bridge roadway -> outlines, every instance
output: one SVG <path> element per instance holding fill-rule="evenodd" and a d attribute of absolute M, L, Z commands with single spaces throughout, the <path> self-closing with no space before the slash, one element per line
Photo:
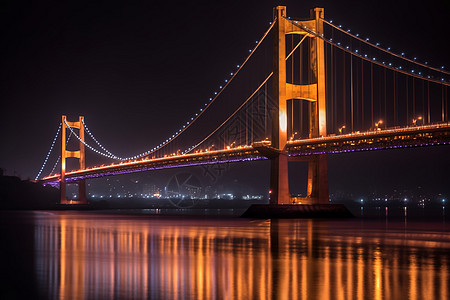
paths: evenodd
<path fill-rule="evenodd" d="M 395 128 L 374 131 L 360 132 L 338 135 L 332 135 L 324 137 L 294 140 L 288 142 L 286 146 L 286 152 L 292 160 L 299 159 L 303 156 L 324 153 L 337 153 L 383 149 L 389 149 L 420 146 L 426 146 L 450 144 L 450 123 L 440 123 L 440 124 Z M 244 161 L 264 160 L 280 151 L 270 147 L 270 141 L 261 141 L 248 146 L 241 146 L 219 150 L 200 151 L 188 154 L 167 156 L 159 158 L 145 158 L 131 161 L 93 167 L 82 170 L 71 171 L 66 173 L 66 182 L 72 182 L 82 179 L 96 178 L 106 176 L 137 172 L 161 169 L 194 166 L 209 164 L 226 163 Z M 47 184 L 55 186 L 59 185 L 59 173 L 39 180 L 43 185 Z"/>

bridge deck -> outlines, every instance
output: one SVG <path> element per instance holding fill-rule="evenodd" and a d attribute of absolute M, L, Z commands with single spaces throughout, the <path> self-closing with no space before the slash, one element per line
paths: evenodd
<path fill-rule="evenodd" d="M 417 146 L 427 146 L 445 144 L 450 143 L 450 123 L 437 124 L 411 127 L 393 128 L 382 130 L 336 135 L 318 138 L 297 140 L 288 142 L 287 148 L 290 156 L 296 156 L 327 153 L 337 153 L 357 151 L 362 151 L 408 147 Z"/>
<path fill-rule="evenodd" d="M 359 132 L 341 135 L 333 135 L 325 137 L 289 141 L 286 147 L 287 154 L 292 157 L 324 153 L 336 153 L 356 151 L 363 151 L 406 147 L 450 144 L 450 123 L 441 123 L 441 124 L 396 128 L 375 131 Z M 112 175 L 161 169 L 211 164 L 267 159 L 267 153 L 272 153 L 269 142 L 260 142 L 250 146 L 243 146 L 234 148 L 163 157 L 159 158 L 148 158 L 108 165 L 104 165 L 66 173 L 66 181 L 71 182 L 81 179 L 95 178 Z M 39 181 L 44 184 L 59 185 L 59 174 L 51 176 L 46 177 Z"/>

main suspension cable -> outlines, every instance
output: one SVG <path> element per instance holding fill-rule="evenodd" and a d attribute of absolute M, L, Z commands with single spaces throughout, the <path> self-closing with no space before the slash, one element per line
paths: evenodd
<path fill-rule="evenodd" d="M 426 64 L 421 63 L 414 60 L 412 60 L 402 55 L 397 54 L 381 47 L 379 45 L 373 44 L 368 41 L 368 39 L 363 39 L 350 33 L 349 31 L 344 30 L 341 28 L 326 20 L 323 20 L 323 22 L 344 33 L 351 37 L 360 41 L 366 44 L 375 48 L 391 55 L 409 62 L 431 70 L 449 75 L 450 75 L 450 72 L 447 71 L 443 69 L 440 69 L 432 67 Z"/>
<path fill-rule="evenodd" d="M 105 153 L 106 153 L 114 157 L 119 157 L 113 154 L 109 151 L 96 139 L 87 126 L 84 121 L 83 119 L 82 122 L 82 123 L 85 129 L 88 134 L 101 149 L 105 151 Z"/>
<path fill-rule="evenodd" d="M 56 134 L 53 140 L 50 148 L 39 171 L 35 178 L 35 180 L 37 180 L 41 174 L 44 168 L 45 167 L 49 157 L 54 147 L 56 141 L 59 135 L 59 133 L 61 129 L 62 123 L 60 123 Z"/>
<path fill-rule="evenodd" d="M 66 125 L 74 136 L 81 142 L 89 149 L 99 154 L 108 158 L 117 159 L 121 160 L 120 159 L 120 158 L 104 153 L 96 149 L 88 144 L 83 140 L 79 137 L 79 135 L 75 133 L 71 126 L 69 126 L 66 120 L 64 121 Z"/>
<path fill-rule="evenodd" d="M 296 23 L 297 21 L 286 19 L 290 22 L 296 26 L 304 30 L 310 34 L 315 36 L 321 39 L 327 43 L 333 45 L 333 46 L 342 50 L 352 55 L 380 66 L 402 74 L 421 79 L 426 81 L 444 85 L 446 86 L 450 86 L 450 83 L 441 78 L 441 81 L 434 79 L 429 76 L 426 77 L 421 75 L 421 72 L 417 73 L 412 72 L 412 73 L 406 71 L 401 67 L 393 67 L 391 63 L 386 64 L 377 60 L 373 57 L 372 59 L 367 56 L 367 54 L 363 55 L 349 50 L 349 47 L 345 47 L 326 38 L 322 35 L 317 34 L 315 31 L 305 26 L 302 26 Z M 442 70 L 439 71 L 442 72 Z"/>
<path fill-rule="evenodd" d="M 224 125 L 234 116 L 244 107 L 247 103 L 266 83 L 271 77 L 274 73 L 272 71 L 268 76 L 260 85 L 243 103 L 219 126 L 212 132 L 200 142 L 181 153 L 185 154 L 190 152 L 196 148 L 200 145 L 215 133 Z"/>

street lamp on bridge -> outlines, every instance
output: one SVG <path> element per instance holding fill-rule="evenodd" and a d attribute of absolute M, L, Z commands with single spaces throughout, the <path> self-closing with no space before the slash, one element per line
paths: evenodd
<path fill-rule="evenodd" d="M 412 123 L 413 121 L 413 126 L 416 126 L 416 124 L 418 120 L 422 120 L 422 118 L 420 115 L 417 119 L 413 118 Z"/>
<path fill-rule="evenodd" d="M 383 120 L 379 120 L 379 121 L 375 123 L 375 130 L 377 131 L 382 129 L 378 127 L 380 126 L 379 125 L 383 123 Z"/>
<path fill-rule="evenodd" d="M 347 127 L 344 125 L 340 127 L 339 130 L 339 134 L 342 134 L 343 129 L 344 129 Z"/>
<path fill-rule="evenodd" d="M 297 133 L 299 132 L 294 132 L 291 137 L 290 140 L 291 141 L 295 139 L 295 135 L 299 134 Z"/>

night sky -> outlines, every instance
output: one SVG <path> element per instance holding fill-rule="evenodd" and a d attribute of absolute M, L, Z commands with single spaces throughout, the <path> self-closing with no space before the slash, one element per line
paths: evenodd
<path fill-rule="evenodd" d="M 393 49 L 436 66 L 444 65 L 450 69 L 448 33 L 450 26 L 450 1 L 423 1 L 419 4 L 411 1 L 189 1 L 179 3 L 167 1 L 156 3 L 149 1 L 21 1 L 7 0 L 0 3 L 1 42 L 0 69 L 1 129 L 0 166 L 7 174 L 34 179 L 49 148 L 63 113 L 74 121 L 82 114 L 89 127 L 105 146 L 126 157 L 142 152 L 158 144 L 176 130 L 200 108 L 235 67 L 241 63 L 272 21 L 272 7 L 286 4 L 288 17 L 309 17 L 309 8 L 325 7 L 325 18 L 384 45 L 389 44 Z M 449 194 L 450 146 L 330 156 L 330 184 L 333 189 L 356 187 L 363 190 L 367 185 L 400 185 L 413 188 L 420 185 Z"/>

